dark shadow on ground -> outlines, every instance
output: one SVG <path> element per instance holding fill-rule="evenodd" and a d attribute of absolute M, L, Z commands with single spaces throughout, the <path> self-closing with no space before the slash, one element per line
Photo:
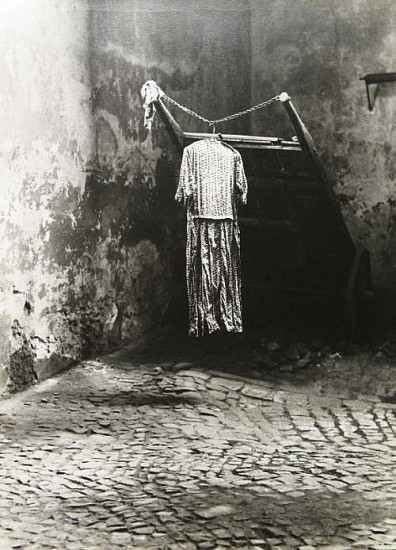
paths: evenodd
<path fill-rule="evenodd" d="M 112 489 L 118 494 L 110 502 L 107 495 L 98 493 L 94 504 L 99 505 L 101 514 L 99 518 L 92 513 L 83 520 L 94 525 L 104 517 L 114 515 L 113 509 L 117 502 L 119 523 L 115 530 L 128 531 L 128 522 L 133 511 L 139 517 L 139 503 L 142 498 L 155 498 L 156 509 L 165 509 L 169 511 L 166 522 L 163 526 L 165 532 L 171 539 L 175 537 L 179 544 L 201 534 L 204 540 L 216 539 L 216 529 L 222 529 L 230 534 L 224 538 L 231 544 L 246 539 L 262 540 L 258 547 L 265 548 L 273 547 L 267 540 L 277 538 L 281 541 L 286 537 L 297 537 L 301 544 L 309 544 L 308 539 L 315 537 L 322 537 L 322 544 L 334 544 L 334 537 L 340 537 L 350 541 L 351 547 L 354 539 L 348 539 L 348 536 L 359 531 L 359 523 L 366 529 L 366 535 L 360 535 L 360 539 L 366 539 L 370 529 L 381 523 L 385 518 L 395 517 L 394 504 L 391 500 L 365 500 L 361 494 L 352 491 L 339 495 L 323 491 L 307 491 L 301 496 L 273 493 L 261 496 L 256 493 L 253 487 L 249 490 L 211 485 L 202 480 L 188 491 L 180 484 L 172 489 L 171 495 L 167 494 L 162 485 L 157 483 L 154 475 L 147 484 L 144 470 L 140 470 L 133 484 L 118 485 Z M 223 506 L 226 513 L 202 518 L 202 512 L 216 506 Z M 64 511 L 73 510 L 73 501 L 61 503 Z"/>
<path fill-rule="evenodd" d="M 167 394 L 138 392 L 134 391 L 128 391 L 124 392 L 118 392 L 113 395 L 106 394 L 104 397 L 86 397 L 89 401 L 96 405 L 105 404 L 112 406 L 124 406 L 126 405 L 139 407 L 140 406 L 147 405 L 157 407 L 165 406 L 166 407 L 177 405 L 186 404 L 195 405 L 198 401 L 198 400 L 189 396 L 185 396 L 172 393 Z M 79 396 L 82 400 L 84 395 Z"/>
<path fill-rule="evenodd" d="M 110 365 L 114 361 L 118 368 L 128 370 L 145 364 L 165 370 L 177 368 L 188 368 L 187 363 L 205 370 L 213 370 L 264 381 L 280 386 L 286 383 L 300 390 L 307 386 L 316 393 L 354 399 L 362 395 L 375 395 L 385 402 L 393 403 L 396 395 L 394 388 L 396 380 L 396 334 L 378 335 L 360 343 L 350 342 L 341 338 L 327 327 L 318 327 L 305 322 L 296 327 L 294 319 L 290 321 L 279 319 L 271 325 L 248 326 L 243 334 L 217 333 L 199 338 L 189 338 L 186 334 L 186 327 L 172 326 L 157 332 L 146 345 L 136 349 L 125 348 L 109 356 Z"/>

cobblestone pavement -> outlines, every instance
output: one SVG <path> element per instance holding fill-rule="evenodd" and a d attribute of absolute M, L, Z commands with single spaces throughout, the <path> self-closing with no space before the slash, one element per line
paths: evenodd
<path fill-rule="evenodd" d="M 196 363 L 148 362 L 140 363 L 123 352 L 95 361 L 89 361 L 60 376 L 0 403 L 0 548 L 94 550 L 120 548 L 187 549 L 259 548 L 338 549 L 363 548 L 396 549 L 395 424 L 396 404 L 382 402 L 377 396 L 361 395 L 359 399 L 314 393 L 309 386 L 253 380 L 201 368 Z"/>

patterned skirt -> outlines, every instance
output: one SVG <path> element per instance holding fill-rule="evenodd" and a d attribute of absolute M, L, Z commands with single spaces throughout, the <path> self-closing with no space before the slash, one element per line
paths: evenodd
<path fill-rule="evenodd" d="M 238 221 L 228 219 L 216 220 L 187 217 L 186 273 L 187 277 L 187 289 L 189 309 L 189 336 L 199 336 L 221 330 L 232 332 L 242 332 L 240 245 L 240 235 Z"/>

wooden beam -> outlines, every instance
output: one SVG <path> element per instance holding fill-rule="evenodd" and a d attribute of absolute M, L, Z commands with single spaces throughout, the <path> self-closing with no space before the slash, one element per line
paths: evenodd
<path fill-rule="evenodd" d="M 159 99 L 154 102 L 154 104 L 159 115 L 172 140 L 181 152 L 183 148 L 183 131 L 180 126 L 173 117 L 161 99 Z"/>
<path fill-rule="evenodd" d="M 301 151 L 301 146 L 298 142 L 288 141 L 275 137 L 265 137 L 244 135 L 228 134 L 223 134 L 222 132 L 221 137 L 225 142 L 233 145 L 237 148 L 263 149 L 274 150 Z M 210 138 L 214 135 L 210 133 L 184 132 L 183 135 L 185 140 L 189 140 L 193 141 Z"/>
<path fill-rule="evenodd" d="M 303 123 L 294 106 L 288 94 L 284 92 L 280 95 L 280 99 L 289 117 L 291 123 L 295 131 L 303 150 L 306 154 L 320 179 L 323 185 L 323 188 L 333 208 L 333 213 L 341 228 L 352 258 L 355 251 L 355 246 L 352 239 L 343 217 L 333 189 L 328 179 L 314 143 L 314 140 Z"/>

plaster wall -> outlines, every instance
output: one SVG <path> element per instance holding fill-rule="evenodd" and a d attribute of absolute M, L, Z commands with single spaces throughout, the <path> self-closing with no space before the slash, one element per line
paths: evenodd
<path fill-rule="evenodd" d="M 0 5 L 0 50 L 3 61 L 0 67 L 0 234 L 0 387 L 15 391 L 82 357 L 94 354 L 122 342 L 139 339 L 159 316 L 169 278 L 168 255 L 164 261 L 159 248 L 148 233 L 140 230 L 140 219 L 150 226 L 149 219 L 157 214 L 150 210 L 157 162 L 160 156 L 158 147 L 153 147 L 145 131 L 143 152 L 135 147 L 142 132 L 140 120 L 139 81 L 133 83 L 125 110 L 131 109 L 132 117 L 126 115 L 123 122 L 134 136 L 129 140 L 121 135 L 114 137 L 109 129 L 115 114 L 102 112 L 97 106 L 91 83 L 90 7 L 88 3 L 63 0 L 3 0 Z M 116 140 L 117 158 L 132 159 L 127 167 L 128 177 L 122 178 L 109 164 L 113 150 L 111 139 Z M 139 212 L 139 220 L 133 218 L 133 212 Z"/>
<path fill-rule="evenodd" d="M 200 113 L 210 117 L 242 109 L 250 95 L 250 19 L 248 5 L 235 1 L 217 3 L 196 1 L 188 4 L 180 0 L 36 0 L 3 0 L 0 5 L 0 51 L 6 62 L 0 67 L 1 92 L 0 157 L 1 202 L 0 209 L 1 250 L 0 255 L 0 362 L 2 366 L 0 385 L 13 392 L 31 383 L 53 369 L 120 344 L 140 339 L 159 320 L 172 292 L 183 284 L 184 266 L 180 264 L 177 278 L 175 261 L 183 258 L 184 215 L 174 202 L 177 169 L 180 159 L 158 120 L 151 135 L 144 129 L 140 88 L 147 79 L 156 79 L 166 92 Z M 178 120 L 186 130 L 202 129 L 198 122 L 179 112 Z M 246 121 L 237 121 L 232 128 L 241 132 Z"/>
<path fill-rule="evenodd" d="M 0 228 L 1 237 L 0 258 L 0 360 L 2 367 L 2 384 L 13 390 L 31 382 L 39 375 L 32 366 L 34 362 L 62 356 L 66 361 L 76 356 L 81 340 L 80 335 L 73 325 L 73 319 L 68 306 L 71 296 L 70 275 L 78 266 L 61 267 L 56 257 L 73 247 L 73 239 L 66 244 L 59 235 L 77 222 L 71 205 L 76 205 L 85 185 L 84 166 L 92 151 L 89 106 L 89 76 L 85 59 L 86 55 L 85 17 L 78 16 L 66 1 L 58 0 L 3 0 L 0 4 L 0 49 L 2 61 L 0 65 Z M 63 222 L 54 231 L 54 220 L 60 216 Z"/>
<path fill-rule="evenodd" d="M 88 185 L 90 199 L 98 202 L 98 210 L 114 240 L 110 248 L 114 260 L 128 272 L 129 266 L 125 263 L 130 250 L 144 242 L 156 254 L 151 269 L 159 271 L 154 276 L 145 268 L 142 272 L 150 290 L 138 301 L 140 310 L 150 312 L 153 317 L 158 317 L 158 304 L 163 305 L 172 292 L 185 299 L 184 237 L 185 233 L 184 211 L 174 201 L 180 157 L 161 122 L 156 117 L 151 134 L 143 126 L 141 87 L 149 79 L 155 80 L 165 92 L 182 104 L 207 117 L 217 117 L 219 113 L 232 113 L 243 108 L 250 96 L 250 19 L 249 4 L 233 0 L 214 2 L 207 0 L 194 0 L 188 3 L 183 0 L 107 0 L 87 3 L 88 21 L 89 50 L 88 54 L 91 82 L 91 100 L 94 130 L 95 153 Z M 183 130 L 209 130 L 206 125 L 177 108 L 169 106 Z M 240 119 L 229 125 L 228 130 L 246 132 L 248 121 Z"/>
<path fill-rule="evenodd" d="M 252 103 L 284 91 L 288 92 L 313 137 L 337 195 L 344 217 L 355 240 L 369 247 L 372 256 L 375 284 L 380 294 L 382 290 L 386 298 L 395 297 L 396 269 L 396 202 L 395 198 L 396 178 L 396 83 L 380 86 L 373 112 L 369 112 L 364 83 L 360 78 L 368 73 L 395 72 L 396 32 L 396 3 L 392 0 L 351 0 L 347 2 L 340 0 L 279 0 L 275 2 L 264 0 L 252 0 Z M 261 111 L 252 119 L 252 132 L 263 135 L 293 136 L 293 132 L 280 106 L 271 110 Z"/>

